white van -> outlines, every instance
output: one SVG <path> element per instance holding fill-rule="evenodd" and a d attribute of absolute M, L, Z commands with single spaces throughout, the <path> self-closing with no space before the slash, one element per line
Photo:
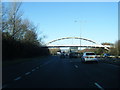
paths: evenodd
<path fill-rule="evenodd" d="M 94 61 L 98 62 L 98 61 L 94 52 L 84 52 L 82 58 L 82 62 L 90 61 Z"/>

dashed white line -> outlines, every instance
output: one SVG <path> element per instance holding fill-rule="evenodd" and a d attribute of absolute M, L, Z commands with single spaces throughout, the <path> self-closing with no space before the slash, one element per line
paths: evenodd
<path fill-rule="evenodd" d="M 98 83 L 94 83 L 100 90 L 104 90 Z"/>
<path fill-rule="evenodd" d="M 75 65 L 74 64 L 75 68 L 79 68 L 77 67 L 79 66 Z"/>
<path fill-rule="evenodd" d="M 32 69 L 32 71 L 35 71 L 35 69 Z"/>
<path fill-rule="evenodd" d="M 41 67 L 36 67 L 36 69 L 32 69 L 32 72 L 35 71 L 37 69 L 38 69 L 43 66 L 48 64 L 49 63 L 51 62 L 48 62 L 42 65 L 39 66 Z M 20 80 L 22 77 L 21 76 L 16 78 L 15 77 L 14 81 Z M 25 72 L 25 75 L 29 75 L 31 72 L 27 72 L 26 74 Z M 2 88 L 8 87 L 7 86 L 7 85 L 3 85 Z"/>
<path fill-rule="evenodd" d="M 28 75 L 32 72 L 28 72 L 26 73 L 24 74 L 27 75 Z"/>
<path fill-rule="evenodd" d="M 36 67 L 36 69 L 39 69 L 39 67 Z"/>
<path fill-rule="evenodd" d="M 20 80 L 21 78 L 21 76 L 16 78 L 15 77 L 14 81 Z"/>
<path fill-rule="evenodd" d="M 42 67 L 50 63 L 51 63 L 51 61 L 47 61 L 49 62 L 44 63 L 38 67 Z"/>

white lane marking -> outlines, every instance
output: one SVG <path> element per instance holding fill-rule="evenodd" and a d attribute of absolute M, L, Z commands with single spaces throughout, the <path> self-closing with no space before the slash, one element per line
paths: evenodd
<path fill-rule="evenodd" d="M 79 68 L 77 67 L 79 66 L 75 65 L 74 64 L 75 68 Z"/>
<path fill-rule="evenodd" d="M 20 80 L 21 78 L 21 76 L 16 78 L 15 77 L 14 81 Z"/>
<path fill-rule="evenodd" d="M 40 67 L 42 67 L 48 64 L 43 63 L 45 64 L 40 65 Z"/>
<path fill-rule="evenodd" d="M 36 67 L 36 69 L 39 69 L 39 67 Z"/>
<path fill-rule="evenodd" d="M 35 69 L 32 69 L 32 71 L 35 71 Z"/>
<path fill-rule="evenodd" d="M 32 72 L 28 72 L 26 73 L 24 74 L 27 75 L 28 75 Z"/>
<path fill-rule="evenodd" d="M 104 90 L 98 83 L 94 83 L 100 90 Z"/>
<path fill-rule="evenodd" d="M 44 63 L 41 65 L 39 66 L 42 67 L 50 63 L 51 63 L 51 61 L 47 61 L 49 62 Z"/>

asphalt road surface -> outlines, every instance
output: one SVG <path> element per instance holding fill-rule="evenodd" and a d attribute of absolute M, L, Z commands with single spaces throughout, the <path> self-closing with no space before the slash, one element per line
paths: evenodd
<path fill-rule="evenodd" d="M 2 72 L 3 78 L 3 83 L 2 88 L 97 88 L 103 90 L 107 88 L 120 88 L 120 67 L 116 65 L 101 63 L 100 62 L 96 63 L 92 62 L 88 63 L 82 63 L 80 59 L 78 58 L 71 58 L 71 59 L 67 57 L 62 59 L 58 56 L 48 56 L 50 57 L 46 57 L 41 60 L 38 59 L 27 62 L 4 68 L 3 69 L 3 74 Z"/>

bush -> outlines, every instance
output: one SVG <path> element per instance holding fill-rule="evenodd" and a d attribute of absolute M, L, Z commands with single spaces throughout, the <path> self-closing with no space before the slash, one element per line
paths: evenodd
<path fill-rule="evenodd" d="M 11 38 L 7 39 L 3 38 L 2 41 L 2 59 L 5 60 L 12 60 L 18 58 L 26 58 L 31 57 L 42 56 L 49 55 L 49 49 L 46 47 L 42 47 L 35 45 L 34 44 L 25 42 L 23 43 L 19 41 L 17 41 Z"/>

